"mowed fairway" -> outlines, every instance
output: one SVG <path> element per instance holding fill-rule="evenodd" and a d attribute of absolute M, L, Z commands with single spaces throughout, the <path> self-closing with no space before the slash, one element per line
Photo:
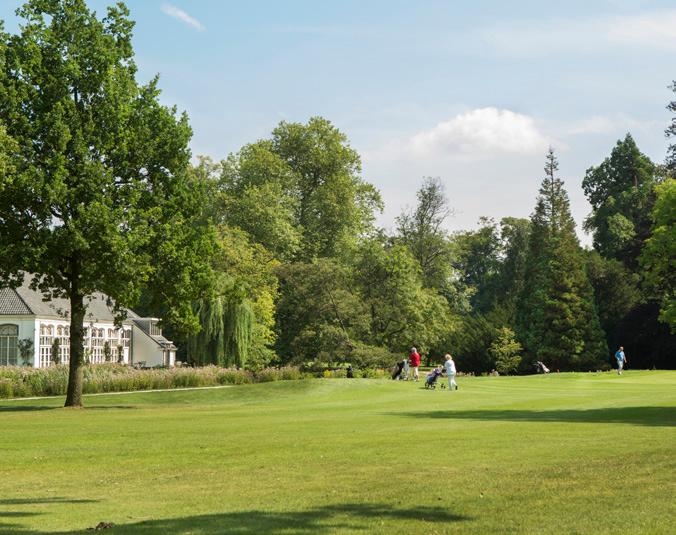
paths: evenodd
<path fill-rule="evenodd" d="M 117 525 L 104 533 L 171 534 L 356 533 L 673 533 L 676 522 L 676 372 L 650 372 L 551 375 L 547 376 L 459 378 L 460 391 L 426 391 L 418 384 L 380 380 L 312 380 L 240 386 L 225 389 L 86 397 L 86 410 L 58 409 L 63 400 L 0 401 L 0 533 L 77 533 L 102 521 Z"/>

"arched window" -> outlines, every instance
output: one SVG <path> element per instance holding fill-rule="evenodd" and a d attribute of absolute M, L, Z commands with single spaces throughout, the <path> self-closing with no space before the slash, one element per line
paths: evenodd
<path fill-rule="evenodd" d="M 0 365 L 18 365 L 18 350 L 17 346 L 18 338 L 18 326 L 13 324 L 4 324 L 0 326 Z"/>
<path fill-rule="evenodd" d="M 61 325 L 57 326 L 57 336 L 61 337 L 62 335 L 63 337 L 63 329 Z"/>

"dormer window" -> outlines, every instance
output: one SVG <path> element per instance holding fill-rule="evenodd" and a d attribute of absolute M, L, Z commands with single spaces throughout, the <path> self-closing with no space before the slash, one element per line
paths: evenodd
<path fill-rule="evenodd" d="M 150 335 L 157 336 L 161 336 L 162 334 L 161 327 L 160 329 L 157 323 L 158 322 L 150 322 L 149 331 Z"/>

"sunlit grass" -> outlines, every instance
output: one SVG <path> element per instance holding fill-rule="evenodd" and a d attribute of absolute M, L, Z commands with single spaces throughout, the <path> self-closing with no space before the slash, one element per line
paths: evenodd
<path fill-rule="evenodd" d="M 164 534 L 169 533 L 615 533 L 670 533 L 674 524 L 676 437 L 676 372 L 629 372 L 621 377 L 611 374 L 567 374 L 531 377 L 469 378 L 460 381 L 460 391 L 425 391 L 420 384 L 375 380 L 309 380 L 237 386 L 220 390 L 165 392 L 88 397 L 85 410 L 61 409 L 62 399 L 0 402 L 0 533 L 72 533 L 108 521 L 117 525 L 106 533 Z"/>

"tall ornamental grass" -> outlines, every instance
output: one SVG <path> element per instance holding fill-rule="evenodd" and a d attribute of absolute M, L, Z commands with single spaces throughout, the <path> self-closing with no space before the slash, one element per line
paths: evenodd
<path fill-rule="evenodd" d="M 108 363 L 84 366 L 83 371 L 83 393 L 98 393 L 149 390 L 246 384 L 250 383 L 301 379 L 309 376 L 291 367 L 265 369 L 258 372 L 213 366 L 189 368 L 136 369 L 123 365 Z M 68 381 L 68 365 L 56 365 L 48 368 L 0 367 L 0 399 L 5 398 L 60 395 L 65 395 Z"/>

